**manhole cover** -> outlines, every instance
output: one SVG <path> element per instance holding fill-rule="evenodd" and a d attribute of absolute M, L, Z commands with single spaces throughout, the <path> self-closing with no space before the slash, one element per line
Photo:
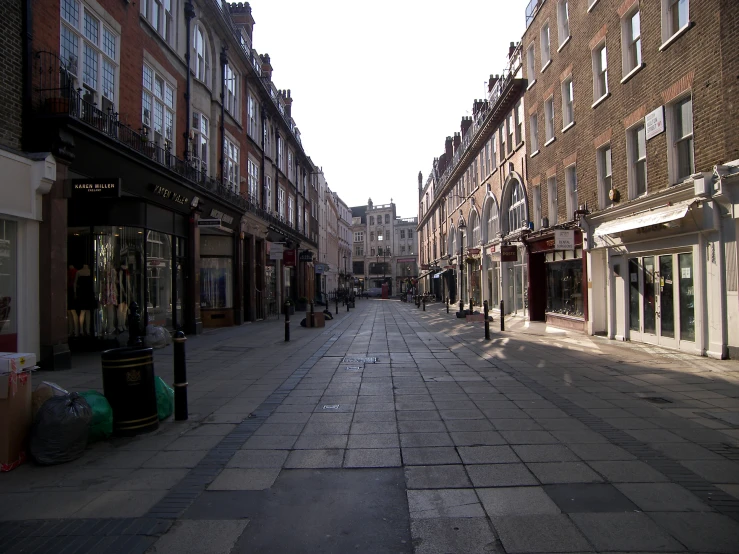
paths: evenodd
<path fill-rule="evenodd" d="M 377 357 L 358 357 L 356 358 L 344 358 L 344 363 L 352 364 L 357 363 L 366 363 L 373 364 L 377 363 Z"/>
<path fill-rule="evenodd" d="M 662 397 L 644 397 L 643 399 L 648 401 L 649 402 L 657 404 L 663 404 L 672 403 L 672 401 Z"/>
<path fill-rule="evenodd" d="M 338 405 L 324 405 L 323 408 L 325 410 L 335 410 L 339 409 L 340 405 L 336 404 Z"/>

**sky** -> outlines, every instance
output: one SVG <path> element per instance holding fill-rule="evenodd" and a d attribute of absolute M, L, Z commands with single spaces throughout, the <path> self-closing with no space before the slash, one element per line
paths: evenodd
<path fill-rule="evenodd" d="M 523 33 L 527 0 L 376 0 L 368 3 L 349 0 L 250 0 L 255 26 L 252 46 L 261 54 L 269 53 L 273 70 L 272 80 L 278 89 L 290 89 L 293 100 L 292 115 L 301 133 L 303 147 L 315 164 L 322 167 L 328 184 L 349 206 L 365 205 L 370 196 L 375 204 L 396 203 L 398 216 L 411 217 L 418 214 L 418 171 L 422 172 L 424 185 L 434 159 L 443 153 L 445 137 L 460 131 L 461 117 L 471 115 L 473 100 L 486 97 L 488 76 L 503 72 L 510 42 L 519 42 Z"/>

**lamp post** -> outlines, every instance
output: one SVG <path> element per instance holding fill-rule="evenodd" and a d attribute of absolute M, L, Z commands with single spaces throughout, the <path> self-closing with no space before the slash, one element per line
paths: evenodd
<path fill-rule="evenodd" d="M 347 284 L 348 280 L 347 275 L 347 258 L 346 254 L 343 256 L 345 269 L 344 274 L 344 283 L 345 293 L 348 293 L 348 289 Z"/>
<path fill-rule="evenodd" d="M 466 228 L 464 221 L 461 221 L 458 226 L 459 234 L 459 292 L 460 312 L 460 316 L 462 313 L 464 308 L 463 295 L 462 291 L 463 284 L 462 279 L 464 278 L 463 265 L 463 252 L 464 246 L 463 242 L 464 236 L 463 232 Z"/>

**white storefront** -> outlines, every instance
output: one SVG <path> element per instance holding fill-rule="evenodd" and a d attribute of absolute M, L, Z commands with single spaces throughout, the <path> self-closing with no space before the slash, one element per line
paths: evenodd
<path fill-rule="evenodd" d="M 29 352 L 40 356 L 39 329 L 39 222 L 42 218 L 42 195 L 49 192 L 56 177 L 56 162 L 51 154 L 46 153 L 27 156 L 0 149 L 0 250 L 0 351 Z M 61 280 L 67 276 L 58 276 Z"/>
<path fill-rule="evenodd" d="M 737 294 L 736 245 L 736 204 L 713 173 L 704 173 L 664 191 L 588 217 L 583 223 L 588 267 L 588 300 L 590 308 L 589 334 L 606 334 L 610 339 L 640 341 L 716 358 L 727 358 L 731 345 L 739 347 L 739 304 Z"/>

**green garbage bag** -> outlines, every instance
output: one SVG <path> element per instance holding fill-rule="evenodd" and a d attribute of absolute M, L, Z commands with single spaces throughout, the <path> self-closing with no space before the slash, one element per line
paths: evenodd
<path fill-rule="evenodd" d="M 174 390 L 165 383 L 158 375 L 155 379 L 155 383 L 157 402 L 158 417 L 160 421 L 166 419 L 172 415 L 174 408 Z"/>
<path fill-rule="evenodd" d="M 88 439 L 88 443 L 91 443 L 106 439 L 112 435 L 113 429 L 113 414 L 112 409 L 108 401 L 103 394 L 95 390 L 90 390 L 80 393 L 80 396 L 85 399 L 92 409 L 92 418 L 89 431 Z"/>

